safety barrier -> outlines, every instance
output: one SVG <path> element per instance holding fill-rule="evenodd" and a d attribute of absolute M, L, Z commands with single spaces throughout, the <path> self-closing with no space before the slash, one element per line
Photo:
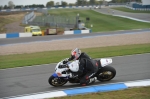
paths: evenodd
<path fill-rule="evenodd" d="M 4 34 L 0 34 L 0 39 L 3 38 L 13 38 L 26 37 L 32 37 L 32 33 L 8 33 Z M 75 34 L 83 34 L 90 33 L 93 31 L 89 30 L 74 30 L 70 31 L 64 31 L 64 35 Z"/>
<path fill-rule="evenodd" d="M 0 34 L 0 39 L 3 38 L 13 38 L 26 37 L 32 37 L 32 33 L 8 33 L 4 34 Z"/>
<path fill-rule="evenodd" d="M 70 31 L 64 31 L 64 35 L 75 34 L 82 34 L 91 33 L 93 31 L 89 30 L 74 30 Z"/>

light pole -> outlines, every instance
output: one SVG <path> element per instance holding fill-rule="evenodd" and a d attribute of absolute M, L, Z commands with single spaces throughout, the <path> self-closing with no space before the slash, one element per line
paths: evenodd
<path fill-rule="evenodd" d="M 61 0 L 61 5 L 63 8 L 63 0 Z"/>
<path fill-rule="evenodd" d="M 79 0 L 81 5 L 82 7 L 83 5 L 84 0 Z"/>
<path fill-rule="evenodd" d="M 82 0 L 82 5 L 83 7 L 84 0 Z"/>
<path fill-rule="evenodd" d="M 43 27 L 44 25 L 44 17 L 43 19 Z"/>
<path fill-rule="evenodd" d="M 79 29 L 79 12 L 76 17 L 76 28 Z"/>

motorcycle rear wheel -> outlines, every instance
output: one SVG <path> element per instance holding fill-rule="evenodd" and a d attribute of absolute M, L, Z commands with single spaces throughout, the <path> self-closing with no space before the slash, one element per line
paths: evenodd
<path fill-rule="evenodd" d="M 104 66 L 97 77 L 97 81 L 98 80 L 102 82 L 105 81 L 109 81 L 115 77 L 116 73 L 116 71 L 113 67 L 109 66 L 105 66 L 105 68 Z"/>
<path fill-rule="evenodd" d="M 59 78 L 52 76 L 50 76 L 48 80 L 49 84 L 55 87 L 62 86 L 67 83 L 67 80 L 62 79 L 64 78 Z"/>

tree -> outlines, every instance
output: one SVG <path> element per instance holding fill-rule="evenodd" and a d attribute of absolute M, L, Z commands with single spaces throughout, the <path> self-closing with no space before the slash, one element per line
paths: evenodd
<path fill-rule="evenodd" d="M 22 7 L 22 5 L 17 5 L 16 4 L 15 9 L 21 9 Z"/>
<path fill-rule="evenodd" d="M 116 0 L 117 3 L 120 3 L 124 0 Z"/>
<path fill-rule="evenodd" d="M 91 5 L 92 5 L 96 4 L 96 0 L 91 0 L 89 1 Z"/>
<path fill-rule="evenodd" d="M 82 3 L 82 5 L 88 5 L 88 1 L 87 0 L 83 0 Z"/>
<path fill-rule="evenodd" d="M 63 6 L 67 6 L 68 5 L 67 2 L 62 1 L 61 4 Z"/>
<path fill-rule="evenodd" d="M 3 8 L 2 4 L 0 7 L 0 10 L 4 9 Z"/>
<path fill-rule="evenodd" d="M 82 5 L 82 0 L 77 0 L 76 4 L 79 6 Z"/>
<path fill-rule="evenodd" d="M 26 5 L 23 7 L 28 8 L 29 8 L 29 5 Z"/>
<path fill-rule="evenodd" d="M 98 5 L 100 4 L 100 1 L 95 1 L 95 4 Z"/>
<path fill-rule="evenodd" d="M 75 4 L 74 3 L 70 3 L 67 5 L 71 6 L 75 6 Z"/>
<path fill-rule="evenodd" d="M 61 4 L 58 2 L 56 2 L 57 7 L 59 5 Z"/>
<path fill-rule="evenodd" d="M 137 2 L 141 2 L 141 0 L 112 0 L 109 2 L 114 3 L 123 3 L 135 1 Z"/>
<path fill-rule="evenodd" d="M 43 8 L 46 7 L 42 4 L 38 6 L 41 8 Z"/>
<path fill-rule="evenodd" d="M 6 6 L 5 4 L 4 9 L 8 9 L 7 4 Z"/>
<path fill-rule="evenodd" d="M 15 6 L 13 2 L 11 1 L 8 2 L 8 7 L 11 9 L 13 9 Z"/>
<path fill-rule="evenodd" d="M 38 5 L 34 4 L 33 3 L 32 8 L 36 8 L 37 6 Z"/>
<path fill-rule="evenodd" d="M 46 7 L 42 4 L 33 4 L 31 5 L 26 5 L 23 7 L 27 8 L 42 8 Z M 22 8 L 23 6 L 20 7 Z"/>
<path fill-rule="evenodd" d="M 49 1 L 51 2 L 47 2 L 46 7 L 50 7 L 54 6 L 54 1 Z"/>
<path fill-rule="evenodd" d="M 81 6 L 88 5 L 88 1 L 86 0 L 77 0 L 76 5 Z"/>
<path fill-rule="evenodd" d="M 101 6 L 103 4 L 103 0 L 100 0 L 99 3 Z"/>

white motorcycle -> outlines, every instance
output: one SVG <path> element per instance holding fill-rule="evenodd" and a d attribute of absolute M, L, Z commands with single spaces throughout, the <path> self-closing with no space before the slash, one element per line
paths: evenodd
<path fill-rule="evenodd" d="M 78 78 L 72 78 L 71 76 L 72 72 L 77 72 L 79 69 L 79 62 L 78 60 L 72 61 L 70 61 L 65 64 L 63 64 L 63 60 L 61 61 L 56 65 L 55 69 L 55 73 L 54 73 L 50 76 L 48 80 L 49 84 L 56 87 L 61 86 L 62 86 L 68 82 L 69 81 L 71 83 L 79 83 L 80 81 L 80 79 Z M 94 60 L 98 62 L 99 68 L 97 72 L 95 73 L 94 77 L 97 77 L 97 81 L 98 80 L 102 82 L 105 81 L 108 81 L 114 78 L 116 74 L 116 70 L 113 67 L 109 66 L 108 65 L 112 63 L 112 59 L 110 58 L 103 58 L 99 60 Z"/>

